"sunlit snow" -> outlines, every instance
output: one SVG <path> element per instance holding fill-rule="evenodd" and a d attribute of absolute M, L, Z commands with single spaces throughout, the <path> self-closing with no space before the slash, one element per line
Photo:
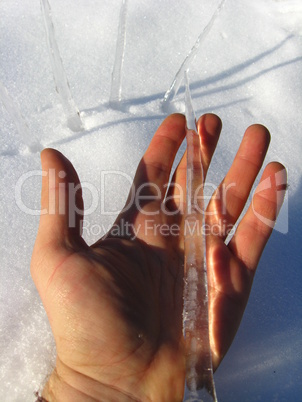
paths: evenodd
<path fill-rule="evenodd" d="M 72 131 L 54 82 L 40 2 L 27 0 L 1 0 L 0 5 L 0 117 L 1 125 L 0 148 L 1 217 L 0 324 L 0 401 L 34 401 L 34 394 L 50 372 L 54 361 L 55 349 L 47 318 L 29 272 L 31 254 L 38 226 L 41 178 L 39 148 L 56 147 L 72 161 L 82 181 L 87 214 L 84 226 L 84 237 L 89 244 L 103 235 L 123 206 L 136 166 L 156 129 L 166 115 L 166 110 L 184 112 L 184 86 L 180 88 L 168 109 L 163 108 L 163 99 L 181 65 L 221 3 L 217 0 L 162 1 L 127 0 L 126 41 L 123 54 L 122 73 L 122 94 L 118 110 L 110 107 L 111 78 L 114 67 L 122 0 L 49 0 L 57 44 L 75 105 L 79 111 L 84 131 Z M 274 160 L 282 162 L 288 168 L 289 192 L 277 225 L 261 259 L 248 306 L 234 343 L 214 376 L 218 399 L 225 402 L 260 401 L 297 401 L 302 394 L 301 333 L 301 229 L 302 166 L 301 162 L 302 140 L 301 132 L 302 84 L 302 3 L 298 0 L 227 0 L 191 63 L 189 74 L 191 92 L 196 115 L 211 112 L 218 114 L 223 122 L 222 135 L 206 181 L 214 187 L 219 183 L 232 161 L 246 127 L 256 122 L 266 125 L 270 129 L 272 139 L 266 162 Z M 184 143 L 176 163 L 185 149 Z"/>

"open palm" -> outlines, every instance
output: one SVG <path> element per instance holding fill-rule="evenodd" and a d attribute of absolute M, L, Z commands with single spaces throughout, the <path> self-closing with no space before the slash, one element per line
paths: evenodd
<path fill-rule="evenodd" d="M 185 118 L 181 115 L 172 115 L 165 120 L 157 131 L 139 165 L 126 206 L 117 219 L 113 229 L 90 248 L 81 237 L 81 221 L 83 217 L 83 201 L 79 190 L 73 201 L 69 184 L 76 186 L 80 183 L 76 173 L 69 161 L 57 151 L 49 149 L 42 152 L 43 175 L 40 225 L 32 259 L 31 272 L 45 307 L 58 348 L 56 366 L 42 394 L 47 400 L 66 401 L 182 401 L 185 376 L 185 363 L 182 334 L 183 284 L 183 235 L 186 177 L 186 159 L 184 155 L 169 184 L 170 173 L 175 156 L 185 136 Z M 276 196 L 278 188 L 275 180 L 269 180 L 272 185 L 254 196 L 253 207 L 249 208 L 228 245 L 224 244 L 228 230 L 235 224 L 245 204 L 254 181 L 262 165 L 269 143 L 269 133 L 263 126 L 255 125 L 248 129 L 231 168 L 209 203 L 206 216 L 206 224 L 210 229 L 207 238 L 207 252 L 209 291 L 210 331 L 213 365 L 217 368 L 233 339 L 243 314 L 259 259 L 272 229 L 259 218 L 259 214 L 267 219 L 275 220 L 281 202 Z M 221 123 L 217 116 L 207 114 L 198 121 L 198 128 L 201 135 L 203 162 L 206 173 L 220 135 Z M 286 174 L 282 164 L 270 163 L 263 172 L 262 180 L 282 172 L 285 182 Z M 50 186 L 48 174 L 51 168 L 55 173 L 55 185 Z M 73 212 L 76 219 L 71 226 Z M 256 208 L 258 217 L 253 213 Z"/>

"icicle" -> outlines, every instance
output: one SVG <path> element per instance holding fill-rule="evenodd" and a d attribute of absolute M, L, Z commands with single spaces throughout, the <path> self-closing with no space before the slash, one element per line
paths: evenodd
<path fill-rule="evenodd" d="M 185 222 L 184 244 L 185 250 L 183 327 L 186 356 L 186 391 L 185 402 L 210 401 L 217 401 L 214 383 L 209 335 L 208 297 L 206 255 L 206 247 L 204 231 L 204 210 L 203 193 L 204 179 L 201 155 L 200 138 L 196 125 L 196 121 L 191 99 L 187 75 L 185 70 L 186 91 L 185 96 L 186 119 L 187 125 L 186 131 L 187 145 L 187 202 Z"/>
<path fill-rule="evenodd" d="M 121 84 L 122 70 L 124 59 L 126 40 L 126 28 L 127 6 L 128 0 L 122 0 L 122 3 L 120 11 L 118 33 L 116 48 L 115 59 L 112 74 L 110 98 L 109 102 L 111 107 L 117 109 L 121 108 L 120 101 L 121 103 Z"/>
<path fill-rule="evenodd" d="M 83 131 L 83 126 L 78 109 L 71 94 L 69 85 L 60 54 L 57 42 L 55 36 L 55 32 L 51 14 L 51 8 L 48 0 L 40 0 L 42 12 L 44 19 L 49 54 L 54 78 L 56 89 L 61 99 L 62 105 L 67 118 L 67 126 L 73 131 Z"/>
<path fill-rule="evenodd" d="M 28 147 L 31 152 L 37 152 L 42 148 L 39 142 L 30 132 L 26 122 L 20 111 L 19 107 L 15 103 L 5 87 L 0 81 L 0 99 L 4 106 L 14 123 L 16 127 L 20 137 L 25 146 Z"/>
<path fill-rule="evenodd" d="M 226 0 L 222 0 L 218 6 L 210 20 L 201 33 L 197 39 L 194 45 L 189 52 L 185 58 L 182 64 L 176 74 L 172 83 L 170 87 L 165 94 L 163 102 L 163 108 L 167 110 L 167 105 L 174 99 L 177 94 L 183 79 L 184 74 L 186 70 L 187 70 L 194 59 L 201 44 L 205 39 L 209 33 L 215 21 L 219 15 L 222 8 Z"/>

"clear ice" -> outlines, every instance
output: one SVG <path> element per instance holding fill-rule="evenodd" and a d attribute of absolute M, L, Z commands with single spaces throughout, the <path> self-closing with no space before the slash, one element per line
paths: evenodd
<path fill-rule="evenodd" d="M 110 97 L 109 102 L 111 107 L 116 109 L 120 109 L 121 107 L 120 103 L 122 98 L 121 94 L 122 92 L 121 83 L 122 71 L 124 59 L 125 50 L 126 42 L 126 28 L 127 6 L 128 0 L 122 0 L 122 3 L 120 11 L 118 33 L 116 48 L 115 59 L 112 74 L 111 86 Z"/>
<path fill-rule="evenodd" d="M 32 152 L 37 152 L 42 148 L 38 140 L 31 134 L 26 122 L 24 118 L 21 113 L 19 108 L 12 98 L 4 85 L 0 81 L 0 100 L 5 108 L 10 117 L 14 123 L 16 127 L 21 140 L 25 145 Z"/>
<path fill-rule="evenodd" d="M 78 108 L 76 106 L 70 90 L 68 80 L 63 65 L 55 35 L 55 29 L 52 21 L 51 8 L 48 0 L 40 0 L 42 13 L 43 15 L 47 40 L 48 50 L 50 58 L 56 89 L 61 99 L 62 105 L 67 118 L 67 124 L 70 129 L 75 132 L 84 130 Z"/>
<path fill-rule="evenodd" d="M 184 265 L 184 295 L 183 328 L 186 356 L 186 377 L 185 402 L 212 401 L 217 401 L 213 375 L 212 361 L 210 345 L 209 331 L 208 296 L 206 252 L 206 245 L 204 232 L 204 212 L 203 191 L 204 179 L 201 155 L 200 137 L 196 125 L 196 121 L 191 99 L 187 75 L 185 70 L 186 91 L 185 95 L 187 154 L 187 201 L 185 222 L 184 245 L 185 260 Z"/>
<path fill-rule="evenodd" d="M 166 109 L 168 104 L 173 101 L 173 100 L 177 94 L 183 79 L 185 73 L 194 59 L 202 42 L 205 40 L 211 29 L 215 21 L 219 15 L 222 8 L 226 0 L 222 0 L 219 4 L 207 25 L 205 27 L 197 39 L 195 43 L 185 58 L 182 64 L 176 74 L 169 89 L 167 91 L 164 96 L 163 103 L 163 108 Z"/>

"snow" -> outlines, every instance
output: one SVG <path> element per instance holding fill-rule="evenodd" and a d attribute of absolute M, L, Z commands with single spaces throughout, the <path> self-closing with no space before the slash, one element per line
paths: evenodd
<path fill-rule="evenodd" d="M 109 100 L 121 1 L 72 0 L 50 0 L 58 46 L 75 103 L 80 111 L 85 130 L 75 133 L 68 128 L 64 111 L 56 91 L 48 52 L 43 19 L 38 1 L 22 0 L 2 0 L 0 6 L 0 83 L 23 117 L 33 141 L 38 140 L 40 144 L 57 148 L 72 160 L 82 181 L 87 183 L 84 192 L 86 208 L 92 205 L 98 194 L 98 208 L 89 214 L 85 238 L 90 244 L 100 236 L 98 222 L 105 228 L 112 223 L 127 194 L 137 164 L 157 127 L 166 115 L 162 108 L 162 100 L 181 64 L 215 11 L 220 1 L 129 0 L 127 8 L 126 42 L 122 75 L 122 111 L 109 108 Z M 223 121 L 223 132 L 207 179 L 209 183 L 218 184 L 231 163 L 246 127 L 257 121 L 269 127 L 272 137 L 270 149 L 266 161 L 279 160 L 287 166 L 289 178 L 288 202 L 283 209 L 278 231 L 274 231 L 261 260 L 245 315 L 233 345 L 215 375 L 218 400 L 229 402 L 244 401 L 297 401 L 302 393 L 301 336 L 301 226 L 302 166 L 301 162 L 302 52 L 302 6 L 299 0 L 267 0 L 243 1 L 227 0 L 219 16 L 190 66 L 189 76 L 193 102 L 197 115 L 207 112 L 217 113 Z M 28 147 L 28 138 L 19 131 L 20 124 L 3 104 L 0 98 L 1 135 L 0 140 L 1 197 L 0 212 L 2 217 L 0 291 L 0 401 L 33 401 L 33 392 L 39 388 L 53 365 L 54 345 L 46 316 L 30 276 L 29 263 L 37 230 L 41 179 L 39 153 Z M 184 90 L 182 86 L 171 109 L 183 111 Z M 120 176 L 107 175 L 105 183 L 100 172 L 122 171 Z M 284 229 L 288 221 L 288 234 Z"/>

